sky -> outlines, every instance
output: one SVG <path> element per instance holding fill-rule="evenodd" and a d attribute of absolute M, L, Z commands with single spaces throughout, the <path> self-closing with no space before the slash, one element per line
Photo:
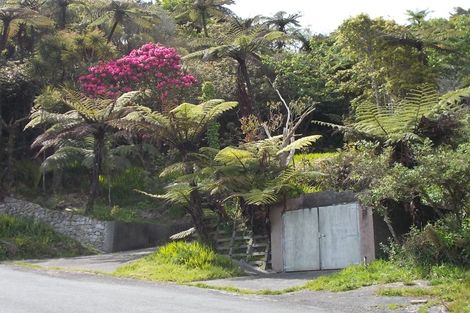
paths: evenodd
<path fill-rule="evenodd" d="M 278 11 L 285 11 L 288 13 L 301 13 L 302 17 L 300 20 L 303 26 L 311 29 L 312 33 L 328 33 L 334 30 L 340 25 L 343 20 L 361 13 L 366 13 L 373 17 L 384 16 L 382 17 L 393 19 L 399 23 L 403 24 L 407 23 L 406 10 L 420 10 L 427 9 L 431 11 L 429 17 L 448 17 L 453 8 L 459 6 L 466 9 L 470 8 L 470 0 L 363 0 L 253 0 L 235 0 L 236 4 L 230 7 L 236 14 L 244 18 L 259 15 L 272 15 Z"/>

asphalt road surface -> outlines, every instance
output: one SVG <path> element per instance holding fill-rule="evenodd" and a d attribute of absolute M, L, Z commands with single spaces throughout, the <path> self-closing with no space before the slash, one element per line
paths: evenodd
<path fill-rule="evenodd" d="M 314 293 L 307 292 L 278 296 L 243 296 L 180 285 L 161 283 L 154 283 L 85 274 L 33 270 L 20 268 L 0 263 L 0 313 L 155 313 L 159 312 L 166 313 L 229 313 L 233 312 L 242 313 L 291 313 L 295 312 L 324 313 L 355 312 L 386 312 L 386 303 L 396 303 L 396 300 L 379 299 L 366 293 L 362 299 L 361 294 L 349 294 L 342 298 L 334 295 L 323 293 L 316 298 Z"/>

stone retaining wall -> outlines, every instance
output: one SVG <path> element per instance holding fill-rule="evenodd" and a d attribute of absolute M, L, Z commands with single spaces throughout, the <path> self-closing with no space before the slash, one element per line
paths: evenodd
<path fill-rule="evenodd" d="M 6 198 L 3 203 L 0 203 L 0 214 L 7 214 L 15 216 L 31 218 L 48 225 L 56 231 L 74 239 L 86 246 L 92 247 L 103 252 L 107 250 L 106 244 L 107 234 L 112 222 L 100 221 L 92 218 L 71 213 L 71 212 L 51 210 L 43 208 L 41 206 L 26 201 L 10 198 Z"/>
<path fill-rule="evenodd" d="M 102 221 L 65 211 L 50 210 L 29 202 L 12 198 L 6 198 L 4 202 L 0 202 L 0 214 L 7 214 L 15 216 L 30 218 L 48 225 L 57 232 L 63 234 L 76 240 L 86 246 L 94 248 L 102 252 L 110 252 L 130 250 L 150 247 L 165 243 L 171 235 L 191 227 L 188 223 L 165 225 L 142 223 L 127 223 L 111 221 Z"/>

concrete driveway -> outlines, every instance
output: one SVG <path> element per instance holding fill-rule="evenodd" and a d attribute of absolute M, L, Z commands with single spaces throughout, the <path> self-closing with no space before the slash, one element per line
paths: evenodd
<path fill-rule="evenodd" d="M 277 291 L 299 286 L 303 285 L 309 281 L 318 277 L 331 274 L 337 271 L 309 271 L 305 272 L 275 273 L 270 273 L 255 275 L 206 281 L 200 282 L 208 286 L 219 287 L 234 287 L 240 289 L 246 289 L 255 291 L 268 290 Z"/>

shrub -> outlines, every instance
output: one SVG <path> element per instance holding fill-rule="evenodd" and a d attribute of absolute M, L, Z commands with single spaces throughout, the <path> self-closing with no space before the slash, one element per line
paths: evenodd
<path fill-rule="evenodd" d="M 455 217 L 448 217 L 433 224 L 429 224 L 421 230 L 416 229 L 412 229 L 405 241 L 401 252 L 404 259 L 411 260 L 421 265 L 427 266 L 432 265 L 446 263 L 461 266 L 470 266 L 470 218 L 467 218 L 462 221 L 458 221 Z"/>
<path fill-rule="evenodd" d="M 129 277 L 150 280 L 163 281 L 188 282 L 231 277 L 241 274 L 238 269 L 230 259 L 216 254 L 213 250 L 206 246 L 197 242 L 190 243 L 182 242 L 172 242 L 160 248 L 153 254 L 120 267 L 114 274 L 121 277 Z"/>
<path fill-rule="evenodd" d="M 187 75 L 182 71 L 181 58 L 174 48 L 169 48 L 156 44 L 148 43 L 124 56 L 122 58 L 105 63 L 101 63 L 93 67 L 89 67 L 89 74 L 80 77 L 81 84 L 84 91 L 91 96 L 117 97 L 126 92 L 143 88 L 149 88 L 158 93 L 162 100 L 168 97 L 171 90 L 175 88 L 191 87 L 196 81 L 192 75 Z"/>
<path fill-rule="evenodd" d="M 211 266 L 232 267 L 230 259 L 216 254 L 212 249 L 198 242 L 187 243 L 185 242 L 172 242 L 159 249 L 157 253 L 157 258 L 167 263 L 172 263 L 176 265 L 182 265 L 191 268 L 206 269 Z"/>

